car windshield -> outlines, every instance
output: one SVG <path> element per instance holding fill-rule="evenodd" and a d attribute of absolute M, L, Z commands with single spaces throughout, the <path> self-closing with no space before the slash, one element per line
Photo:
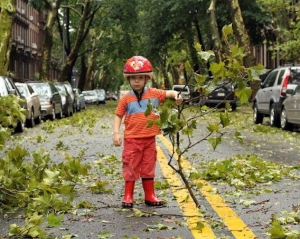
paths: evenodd
<path fill-rule="evenodd" d="M 94 91 L 86 91 L 82 93 L 86 96 L 96 96 L 96 92 Z"/>
<path fill-rule="evenodd" d="M 184 92 L 188 92 L 188 91 L 187 87 L 182 88 L 184 87 L 174 87 L 174 90 L 180 92 L 180 91 Z"/>
<path fill-rule="evenodd" d="M 96 90 L 97 94 L 100 96 L 105 96 L 105 91 L 102 89 L 98 89 L 100 90 Z"/>
<path fill-rule="evenodd" d="M 34 84 L 30 84 L 35 92 L 40 96 L 51 96 L 51 94 L 48 84 L 40 83 L 36 83 Z"/>
<path fill-rule="evenodd" d="M 65 89 L 64 85 L 56 84 L 55 85 L 58 90 L 60 94 L 65 95 L 66 95 L 66 87 Z"/>
<path fill-rule="evenodd" d="M 29 96 L 28 91 L 27 91 L 25 86 L 23 85 L 17 85 L 17 87 L 21 95 L 25 97 Z"/>
<path fill-rule="evenodd" d="M 292 68 L 291 71 L 291 76 L 290 83 L 295 84 L 300 84 L 300 69 L 298 68 Z"/>

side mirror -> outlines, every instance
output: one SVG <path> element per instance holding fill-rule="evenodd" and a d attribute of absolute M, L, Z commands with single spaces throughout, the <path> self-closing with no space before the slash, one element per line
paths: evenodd
<path fill-rule="evenodd" d="M 294 94 L 294 90 L 292 89 L 287 89 L 286 92 L 287 95 L 293 95 Z"/>

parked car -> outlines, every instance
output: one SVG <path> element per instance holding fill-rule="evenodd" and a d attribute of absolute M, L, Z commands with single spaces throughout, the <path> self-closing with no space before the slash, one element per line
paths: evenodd
<path fill-rule="evenodd" d="M 68 91 L 66 88 L 64 83 L 60 82 L 55 82 L 54 85 L 57 89 L 60 95 L 62 100 L 62 104 L 63 114 L 65 117 L 68 117 L 73 115 L 73 104 L 74 102 L 72 98 L 68 92 Z"/>
<path fill-rule="evenodd" d="M 41 103 L 42 115 L 42 119 L 44 120 L 48 119 L 53 120 L 56 118 L 61 119 L 63 116 L 62 100 L 60 95 L 57 89 L 52 82 L 48 81 L 50 82 L 28 82 L 28 83 L 39 96 Z"/>
<path fill-rule="evenodd" d="M 64 83 L 64 84 L 68 92 L 72 99 L 73 111 L 74 113 L 76 110 L 76 108 L 77 104 L 75 94 L 73 90 L 73 88 L 69 82 L 67 81 L 65 82 Z"/>
<path fill-rule="evenodd" d="M 27 106 L 26 125 L 28 127 L 32 127 L 36 124 L 40 124 L 41 122 L 42 115 L 41 108 L 41 104 L 40 99 L 37 93 L 33 90 L 31 86 L 25 83 L 15 83 L 21 95 L 25 98 L 27 103 L 26 106 Z"/>
<path fill-rule="evenodd" d="M 110 100 L 117 101 L 118 99 L 117 95 L 113 93 L 106 93 L 106 100 Z"/>
<path fill-rule="evenodd" d="M 300 127 L 300 85 L 299 85 L 294 89 L 296 90 L 290 89 L 286 90 L 287 98 L 283 101 L 281 111 L 280 125 L 282 129 L 287 130 L 292 130 L 294 126 Z"/>
<path fill-rule="evenodd" d="M 204 93 L 203 97 L 200 100 L 200 106 L 207 105 L 205 106 L 212 107 L 225 107 L 226 103 L 228 102 L 231 107 L 232 110 L 236 110 L 237 106 L 237 97 L 235 93 L 235 89 L 233 84 L 229 81 L 223 80 L 225 81 L 214 81 L 213 78 L 208 78 L 205 84 L 205 91 L 209 92 L 208 94 Z"/>
<path fill-rule="evenodd" d="M 300 82 L 300 66 L 282 66 L 270 71 L 270 72 L 265 79 L 261 84 L 261 88 L 257 92 L 253 101 L 253 119 L 255 124 L 261 124 L 264 117 L 270 117 L 270 126 L 279 126 L 282 106 L 283 101 L 286 99 L 286 90 L 290 89 L 294 90 Z"/>
<path fill-rule="evenodd" d="M 185 85 L 173 85 L 172 90 L 174 90 L 178 92 L 180 92 L 181 96 L 183 99 L 183 101 L 187 101 L 190 100 L 190 91 L 189 86 Z"/>
<path fill-rule="evenodd" d="M 84 95 L 83 95 L 81 90 L 77 88 L 73 88 L 74 94 L 75 94 L 76 102 L 77 103 L 76 106 L 76 110 L 79 111 L 82 109 L 86 109 L 86 106 L 85 99 Z"/>
<path fill-rule="evenodd" d="M 98 96 L 98 103 L 103 104 L 107 103 L 106 102 L 106 94 L 104 89 L 95 89 L 96 92 Z"/>
<path fill-rule="evenodd" d="M 16 96 L 24 99 L 24 98 L 20 93 L 18 89 L 13 81 L 10 77 L 2 76 L 0 76 L 0 96 L 6 96 L 10 94 L 12 94 Z M 19 120 L 14 130 L 16 133 L 20 133 L 24 131 L 25 125 L 25 121 Z M 26 109 L 27 107 L 25 101 L 23 108 Z"/>
<path fill-rule="evenodd" d="M 85 99 L 85 103 L 90 104 L 97 104 L 98 102 L 98 98 L 97 94 L 95 90 L 90 90 L 86 91 L 82 91 L 82 95 L 83 94 Z"/>

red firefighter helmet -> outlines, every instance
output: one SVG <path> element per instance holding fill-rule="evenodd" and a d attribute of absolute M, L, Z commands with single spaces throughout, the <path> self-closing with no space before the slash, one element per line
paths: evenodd
<path fill-rule="evenodd" d="M 128 76 L 137 75 L 145 75 L 149 76 L 149 79 L 151 79 L 153 75 L 153 69 L 151 64 L 149 60 L 146 58 L 142 56 L 133 56 L 127 60 L 124 66 L 123 71 L 124 79 L 125 77 L 126 81 Z"/>

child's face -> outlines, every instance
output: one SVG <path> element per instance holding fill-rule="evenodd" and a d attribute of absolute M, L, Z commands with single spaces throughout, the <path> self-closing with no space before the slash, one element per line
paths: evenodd
<path fill-rule="evenodd" d="M 130 84 L 133 89 L 134 90 L 140 93 L 145 85 L 148 78 L 147 77 L 149 76 L 143 75 L 138 75 L 134 76 L 129 76 L 129 80 Z"/>

